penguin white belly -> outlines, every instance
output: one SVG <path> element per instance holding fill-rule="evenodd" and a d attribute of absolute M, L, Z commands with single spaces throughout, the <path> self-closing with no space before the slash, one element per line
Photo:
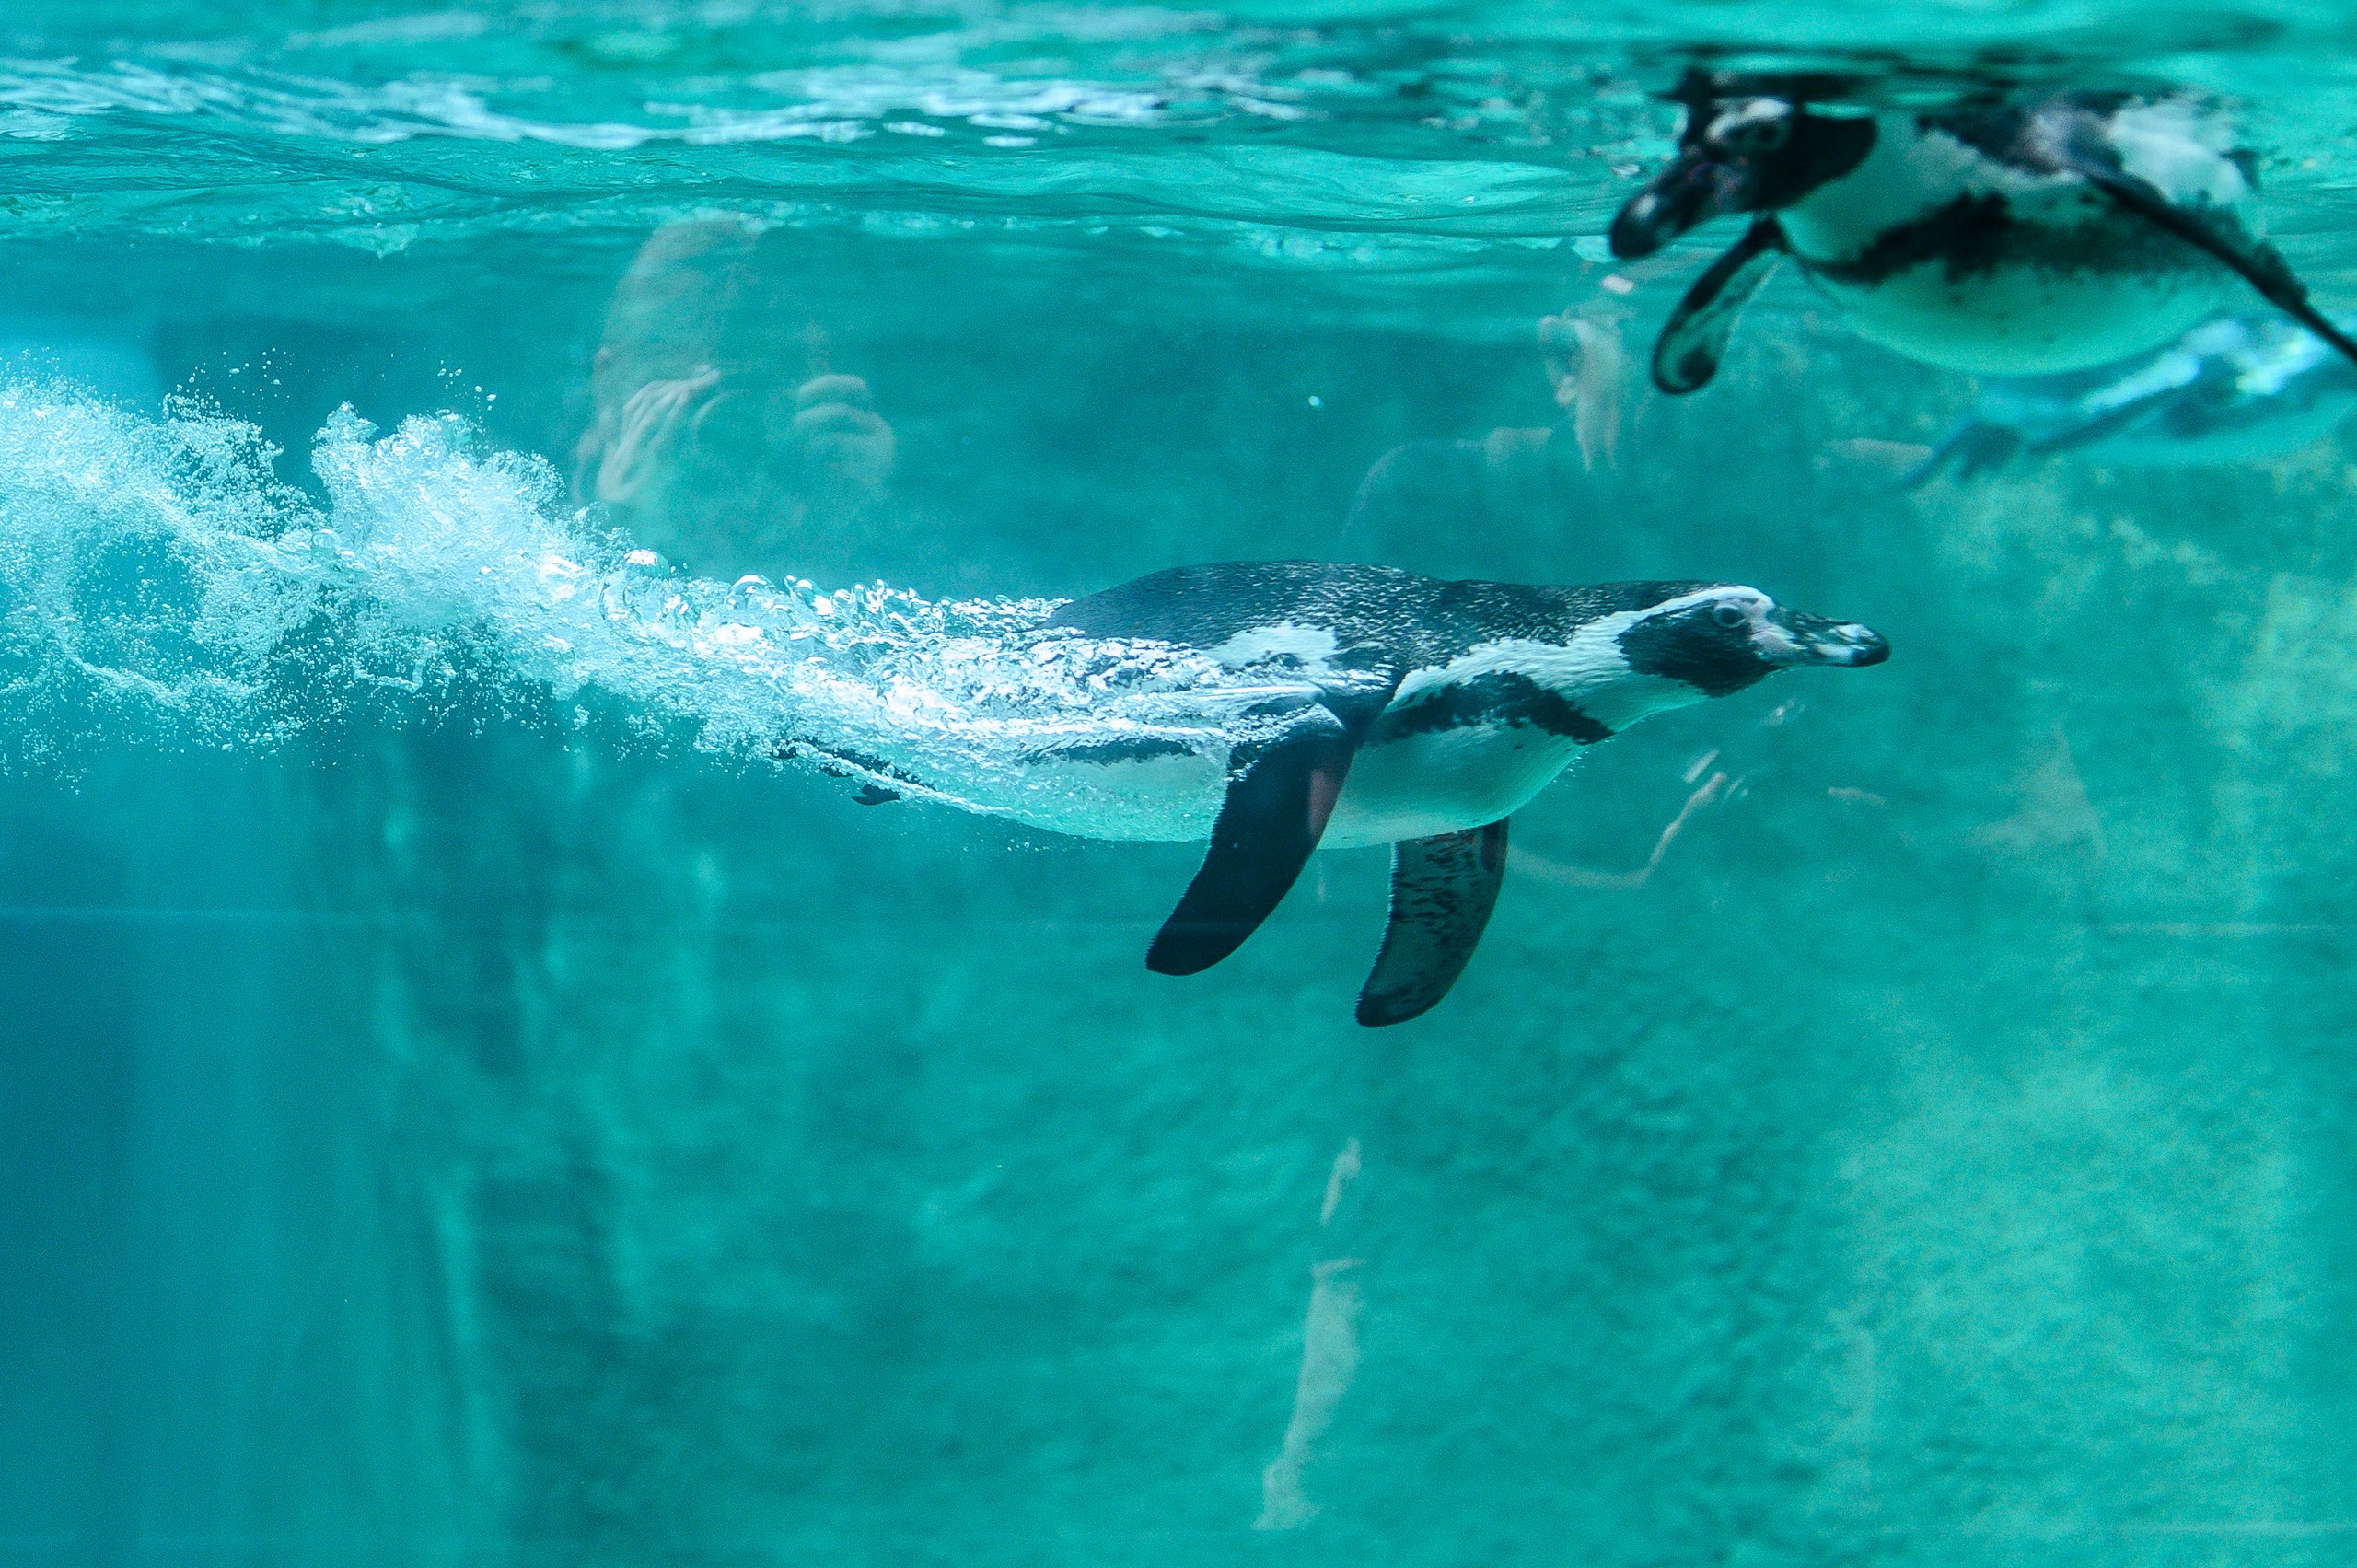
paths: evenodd
<path fill-rule="evenodd" d="M 2045 374 L 2102 366 L 2159 347 L 2241 296 L 2231 272 L 2074 177 L 2029 171 L 1991 161 L 1944 132 L 1892 124 L 1862 167 L 1781 213 L 1778 220 L 1794 256 L 1815 286 L 1841 308 L 1858 335 L 1923 362 L 1977 374 Z M 2168 200 L 2207 208 L 2254 234 L 2258 220 L 2248 187 L 2232 163 L 2179 129 L 2173 110 L 2141 129 L 2131 162 Z"/>
<path fill-rule="evenodd" d="M 1480 827 L 1506 818 L 1555 779 L 1577 755 L 1577 742 L 1527 723 L 1511 726 L 1461 726 L 1371 741 L 1356 756 L 1321 844 L 1341 847 L 1384 844 Z"/>
<path fill-rule="evenodd" d="M 1943 261 L 1930 261 L 1864 284 L 1806 269 L 1814 285 L 1843 309 L 1850 326 L 1861 337 L 1928 364 L 1976 374 L 2028 375 L 2093 368 L 2145 353 L 2178 336 L 2228 302 L 2231 296 L 2223 269 L 2112 273 L 2084 269 L 2063 271 L 2029 263 L 1957 274 Z"/>
<path fill-rule="evenodd" d="M 1529 800 L 1577 757 L 1577 742 L 1531 725 L 1457 726 L 1372 741 L 1356 754 L 1320 847 L 1379 845 L 1481 826 L 1504 819 Z M 1216 753 L 1170 753 L 1130 761 L 1043 760 L 1028 769 L 1021 796 L 996 804 L 998 811 L 1038 828 L 1074 836 L 1135 842 L 1185 842 L 1209 839 L 1225 795 L 1229 769 Z"/>

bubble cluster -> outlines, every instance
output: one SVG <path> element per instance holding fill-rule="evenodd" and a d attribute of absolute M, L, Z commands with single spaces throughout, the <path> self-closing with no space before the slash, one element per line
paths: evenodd
<path fill-rule="evenodd" d="M 68 389 L 20 381 L 0 386 L 0 759 L 17 765 L 69 765 L 77 749 L 101 743 L 266 749 L 329 723 L 517 722 L 607 728 L 611 741 L 703 751 L 743 761 L 795 760 L 980 811 L 1064 821 L 1074 805 L 1036 762 L 1059 749 L 1127 739 L 1176 744 L 1211 761 L 1267 724 L 1272 670 L 1232 670 L 1168 645 L 1092 639 L 1048 624 L 1057 601 L 1037 598 L 936 601 L 881 583 L 826 591 L 802 580 L 714 582 L 679 572 L 571 504 L 545 459 L 496 447 L 459 415 L 412 418 L 387 435 L 344 410 L 318 433 L 311 459 L 323 501 L 278 480 L 277 453 L 253 426 L 178 401 L 155 420 Z M 1140 820 L 1132 830 L 1155 837 L 1186 826 Z"/>

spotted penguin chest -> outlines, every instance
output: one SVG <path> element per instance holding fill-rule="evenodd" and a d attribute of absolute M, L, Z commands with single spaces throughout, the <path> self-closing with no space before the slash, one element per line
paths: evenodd
<path fill-rule="evenodd" d="M 2148 351 L 2179 335 L 2235 296 L 2233 275 L 2190 245 L 2076 180 L 2034 177 L 1977 162 L 1952 142 L 1934 137 L 1900 147 L 1782 214 L 1781 227 L 1810 283 L 1841 308 L 1858 335 L 1928 363 L 1982 375 L 2049 373 L 2091 367 Z"/>
<path fill-rule="evenodd" d="M 2151 351 L 2180 335 L 2231 300 L 2233 277 L 2183 242 L 2140 223 L 2105 219 L 2058 235 L 2027 229 L 1999 243 L 1950 254 L 1867 253 L 1864 262 L 1802 263 L 1813 285 L 1840 307 L 1857 335 L 1927 363 L 1975 374 L 2044 374 L 2090 368 Z"/>

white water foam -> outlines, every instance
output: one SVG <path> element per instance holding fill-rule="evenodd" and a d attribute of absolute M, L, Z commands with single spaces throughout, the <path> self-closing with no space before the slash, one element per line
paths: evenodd
<path fill-rule="evenodd" d="M 1309 695 L 1280 670 L 1236 670 L 1164 645 L 1089 639 L 1046 624 L 1055 600 L 933 601 L 880 585 L 830 592 L 749 576 L 730 586 L 679 574 L 566 503 L 557 473 L 541 459 L 496 448 L 458 415 L 412 418 L 387 436 L 344 411 L 319 433 L 312 456 L 325 505 L 275 478 L 273 450 L 253 426 L 175 401 L 157 420 L 52 384 L 0 383 L 0 760 L 17 766 L 71 766 L 76 750 L 99 743 L 268 749 L 325 724 L 531 721 L 583 728 L 585 744 L 655 743 L 750 761 L 795 760 L 970 809 L 1121 837 L 1188 836 L 1208 822 L 1213 796 L 1171 815 L 1074 795 L 1073 770 L 1033 766 L 1043 750 L 1126 741 L 1176 742 L 1214 765 L 1236 741 L 1283 723 L 1272 710 Z"/>

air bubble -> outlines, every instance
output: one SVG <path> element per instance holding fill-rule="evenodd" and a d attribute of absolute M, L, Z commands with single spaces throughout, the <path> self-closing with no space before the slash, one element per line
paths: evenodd
<path fill-rule="evenodd" d="M 346 408 L 319 432 L 311 456 L 323 503 L 278 483 L 259 429 L 179 403 L 160 421 L 23 381 L 0 389 L 0 631 L 24 656 L 0 689 L 0 763 L 27 764 L 97 741 L 263 749 L 360 711 L 376 722 L 537 723 L 558 734 L 606 726 L 610 744 L 680 745 L 747 762 L 797 749 L 884 759 L 931 798 L 1047 825 L 1136 807 L 1089 797 L 1090 785 L 1042 782 L 1038 751 L 1109 736 L 1169 741 L 1213 758 L 1280 721 L 1254 710 L 1270 671 L 1235 670 L 1167 645 L 1097 640 L 1045 624 L 1060 601 L 1039 598 L 935 601 L 880 582 L 821 594 L 802 577 L 712 582 L 677 570 L 652 548 L 616 547 L 568 502 L 563 478 L 543 459 L 495 448 L 465 418 L 413 418 L 384 436 Z M 1183 819 L 1140 822 L 1142 836 L 1181 836 L 1217 811 L 1215 764 L 1202 801 L 1177 803 Z M 152 585 L 136 595 L 109 595 L 100 575 L 134 558 Z"/>

